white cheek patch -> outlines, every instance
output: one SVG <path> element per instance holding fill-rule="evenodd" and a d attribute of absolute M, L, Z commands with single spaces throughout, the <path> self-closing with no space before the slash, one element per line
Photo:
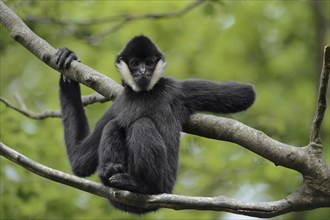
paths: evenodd
<path fill-rule="evenodd" d="M 135 91 L 137 92 L 141 90 L 139 88 L 136 84 L 126 63 L 125 62 L 121 60 L 120 63 L 116 63 L 116 67 L 121 77 L 121 79 Z"/>
<path fill-rule="evenodd" d="M 154 86 L 159 80 L 163 75 L 165 71 L 166 65 L 166 61 L 165 61 L 161 59 L 162 60 L 159 60 L 156 66 L 152 76 L 148 87 L 147 90 L 151 90 Z"/>

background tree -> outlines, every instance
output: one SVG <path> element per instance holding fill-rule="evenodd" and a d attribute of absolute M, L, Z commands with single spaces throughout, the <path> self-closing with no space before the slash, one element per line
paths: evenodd
<path fill-rule="evenodd" d="M 165 53 L 169 64 L 167 74 L 178 79 L 197 77 L 212 80 L 238 80 L 252 83 L 256 85 L 258 96 L 256 104 L 248 111 L 231 117 L 260 130 L 283 142 L 304 147 L 309 141 L 309 130 L 317 97 L 315 75 L 320 73 L 314 69 L 317 55 L 323 52 L 316 49 L 317 30 L 313 22 L 313 11 L 308 3 L 298 2 L 221 2 L 225 4 L 202 1 L 189 11 L 178 10 L 186 7 L 188 2 L 164 1 L 149 2 L 145 4 L 130 2 L 97 2 L 89 1 L 78 4 L 72 2 L 10 1 L 5 3 L 16 11 L 29 25 L 33 30 L 56 47 L 66 46 L 75 50 L 84 63 L 103 73 L 110 73 L 110 77 L 119 82 L 113 63 L 116 54 L 127 40 L 134 35 L 144 33 L 156 41 Z M 269 201 L 279 199 L 294 191 L 302 180 L 300 174 L 280 167 L 236 145 L 184 134 L 181 141 L 179 178 L 174 193 L 195 196 L 211 196 L 224 195 L 251 201 Z M 112 209 L 103 199 L 41 179 L 1 158 L 1 200 L 2 218 L 99 218 L 104 217 L 137 218 Z M 16 91 L 29 109 L 38 112 L 58 108 L 57 81 L 59 76 L 28 53 L 19 45 L 10 39 L 7 31 L 1 25 L 1 96 L 13 101 L 12 96 Z M 1 105 L 1 140 L 21 152 L 45 165 L 70 173 L 65 151 L 60 120 L 33 121 Z M 163 208 L 160 212 L 146 216 L 146 218 L 218 218 L 224 214 L 215 212 L 183 211 L 178 212 Z M 329 209 L 318 209 L 307 213 L 289 214 L 283 218 L 311 218 L 318 219 L 328 217 Z M 87 113 L 93 125 L 109 104 L 95 104 L 87 108 Z M 329 165 L 329 124 L 324 122 L 323 131 L 324 154 Z M 160 19 L 156 16 L 138 16 L 132 19 L 129 15 L 142 14 L 151 12 L 163 14 L 164 11 L 177 12 L 167 14 Z M 326 9 L 330 7 L 328 2 L 322 1 L 325 17 L 329 19 Z M 115 18 L 109 19 L 109 15 L 126 14 Z M 224 218 L 239 218 L 226 213 Z M 91 93 L 91 89 L 83 88 L 85 94 Z M 329 122 L 329 113 L 324 120 Z"/>

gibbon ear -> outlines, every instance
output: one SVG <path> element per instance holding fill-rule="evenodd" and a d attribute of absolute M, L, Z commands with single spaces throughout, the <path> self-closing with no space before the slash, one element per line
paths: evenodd
<path fill-rule="evenodd" d="M 166 65 L 167 64 L 165 60 L 161 59 L 160 59 L 157 64 L 151 78 L 149 85 L 147 89 L 150 90 L 154 87 L 154 86 L 159 80 L 163 75 L 165 71 Z"/>

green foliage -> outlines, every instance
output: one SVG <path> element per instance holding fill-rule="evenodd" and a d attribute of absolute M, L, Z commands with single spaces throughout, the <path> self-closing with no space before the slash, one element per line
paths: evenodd
<path fill-rule="evenodd" d="M 5 1 L 21 18 L 26 20 L 32 30 L 55 47 L 68 47 L 75 51 L 83 62 L 119 82 L 119 78 L 113 65 L 115 56 L 129 38 L 138 34 L 144 34 L 150 36 L 164 52 L 168 61 L 167 75 L 176 79 L 197 78 L 220 81 L 237 80 L 254 84 L 258 95 L 255 105 L 246 112 L 228 116 L 260 130 L 279 141 L 300 146 L 308 145 L 310 128 L 315 108 L 319 72 L 317 70 L 317 53 L 323 53 L 316 45 L 317 28 L 314 23 L 315 15 L 309 2 L 303 1 L 210 1 L 179 18 L 153 20 L 148 19 L 129 22 L 119 31 L 91 43 L 86 42 L 84 37 L 94 37 L 112 27 L 116 23 L 110 22 L 94 25 L 76 25 L 69 21 L 81 21 L 123 14 L 137 15 L 151 12 L 158 13 L 177 10 L 187 5 L 187 1 L 81 1 L 24 1 Z M 250 201 L 270 201 L 282 198 L 295 190 L 303 180 L 299 173 L 279 167 L 243 148 L 234 144 L 212 140 L 183 133 L 181 140 L 178 181 L 173 193 L 196 196 L 214 196 L 223 195 Z M 235 216 L 219 212 L 197 211 L 177 211 L 166 209 L 141 217 L 123 213 L 113 209 L 106 200 L 42 178 L 1 157 L 1 180 L 0 191 L 1 219 L 235 219 Z M 0 76 L 1 96 L 15 103 L 13 96 L 15 92 L 19 92 L 29 109 L 37 112 L 59 108 L 58 95 L 58 73 L 48 67 L 11 39 L 9 34 L 1 25 L 0 56 Z M 16 150 L 45 165 L 66 172 L 71 172 L 67 159 L 63 141 L 62 126 L 59 119 L 49 119 L 42 121 L 33 121 L 0 104 L 1 124 L 0 136 L 2 141 Z M 329 209 L 319 209 L 303 213 L 293 213 L 286 215 L 280 219 L 327 219 Z M 111 103 L 88 106 L 86 112 L 92 126 Z M 329 123 L 323 123 L 323 134 L 326 158 L 329 163 Z M 48 16 L 58 21 L 67 21 L 68 25 L 54 22 L 44 24 Z M 329 18 L 329 2 L 322 2 L 325 15 Z M 92 93 L 90 89 L 83 87 L 83 94 Z M 329 122 L 329 110 L 327 110 L 325 122 Z M 32 21 L 30 17 L 39 17 L 39 22 Z M 98 182 L 97 176 L 89 178 Z"/>

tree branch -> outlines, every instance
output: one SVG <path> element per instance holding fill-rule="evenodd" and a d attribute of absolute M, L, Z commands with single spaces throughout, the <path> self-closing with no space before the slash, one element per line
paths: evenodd
<path fill-rule="evenodd" d="M 102 24 L 112 22 L 118 22 L 115 25 L 97 34 L 90 36 L 79 36 L 82 37 L 90 43 L 94 43 L 99 41 L 106 36 L 111 34 L 119 30 L 123 27 L 130 22 L 147 19 L 167 19 L 179 17 L 185 14 L 204 3 L 210 0 L 196 0 L 189 3 L 181 9 L 177 11 L 172 12 L 154 13 L 149 13 L 138 15 L 132 15 L 126 14 L 111 16 L 103 18 L 97 18 L 82 20 L 76 21 L 78 20 L 71 20 L 51 17 L 47 16 L 41 17 L 37 17 L 29 16 L 24 19 L 28 22 L 47 24 L 52 23 L 63 25 L 70 25 L 85 26 Z"/>
<path fill-rule="evenodd" d="M 152 19 L 174 18 L 181 16 L 209 0 L 196 0 L 191 2 L 181 9 L 177 11 L 173 12 L 153 13 L 149 13 L 138 15 L 123 14 L 117 15 L 101 18 L 95 18 L 83 20 L 84 19 L 78 20 L 72 20 L 66 19 L 68 18 L 63 19 L 56 17 L 45 16 L 41 17 L 36 17 L 30 15 L 24 18 L 25 21 L 38 24 L 54 24 L 52 23 L 63 25 L 73 25 L 82 26 L 97 25 L 112 22 L 118 22 L 128 20 Z"/>
<path fill-rule="evenodd" d="M 327 104 L 327 96 L 326 98 L 330 71 L 330 46 L 326 46 L 324 49 L 324 53 L 323 66 L 321 75 L 320 79 L 318 96 L 316 112 L 314 118 L 312 125 L 310 136 L 310 140 L 311 144 L 313 142 L 317 144 L 322 144 L 321 133 L 321 126 L 325 112 Z"/>
<path fill-rule="evenodd" d="M 35 113 L 30 111 L 30 110 L 23 108 L 19 108 L 15 106 L 9 102 L 5 99 L 0 97 L 0 102 L 4 103 L 6 106 L 28 117 L 32 119 L 43 120 L 41 119 L 52 118 L 56 118 L 61 117 L 61 115 L 60 111 L 56 110 L 49 110 L 42 113 Z"/>
<path fill-rule="evenodd" d="M 250 127 L 242 123 L 232 119 L 214 116 L 210 115 L 196 114 L 191 116 L 190 120 L 184 128 L 185 132 L 214 139 L 232 142 L 238 144 L 255 153 L 271 161 L 276 165 L 279 165 L 296 170 L 304 174 L 307 168 L 306 165 L 307 155 L 304 148 L 296 147 L 276 141 L 260 131 Z"/>
<path fill-rule="evenodd" d="M 320 197 L 309 200 L 311 195 L 302 194 L 303 191 L 298 190 L 284 199 L 272 202 L 245 202 L 223 196 L 213 197 L 195 197 L 170 194 L 149 195 L 134 193 L 127 191 L 110 188 L 94 182 L 52 169 L 34 161 L 12 149 L 0 142 L 0 151 L 1 155 L 40 176 L 93 194 L 101 197 L 114 199 L 114 200 L 139 207 L 146 208 L 169 208 L 177 210 L 191 209 L 200 210 L 205 210 L 224 211 L 244 215 L 259 217 L 272 217 L 293 211 L 308 210 L 318 207 L 326 207 L 330 201 L 329 197 L 327 198 Z"/>
<path fill-rule="evenodd" d="M 54 69 L 58 71 L 56 64 L 56 55 L 55 57 L 56 50 L 44 40 L 31 31 L 21 19 L 10 9 L 0 0 L 0 23 L 6 27 L 11 33 L 11 37 L 22 45 L 28 50 L 45 63 Z M 71 62 L 71 69 L 63 71 L 66 76 L 71 79 L 81 83 L 93 89 L 106 97 L 110 99 L 114 98 L 122 89 L 122 86 L 118 84 L 111 79 L 103 75 L 87 66 L 76 61 Z"/>
<path fill-rule="evenodd" d="M 60 110 L 48 110 L 41 113 L 37 113 L 33 112 L 28 109 L 23 101 L 18 94 L 15 94 L 15 97 L 20 107 L 15 106 L 5 99 L 1 97 L 0 98 L 0 102 L 4 103 L 7 107 L 12 109 L 32 119 L 42 120 L 48 118 L 57 118 L 61 117 L 61 113 Z M 96 103 L 96 102 L 103 103 L 109 101 L 110 99 L 103 96 L 97 93 L 94 93 L 94 94 L 83 96 L 82 97 L 81 96 L 83 105 L 85 106 Z"/>
<path fill-rule="evenodd" d="M 111 34 L 119 30 L 124 27 L 124 26 L 130 22 L 135 21 L 146 19 L 165 19 L 179 17 L 183 15 L 198 6 L 208 1 L 209 0 L 197 0 L 190 3 L 185 7 L 175 12 L 159 13 L 151 13 L 140 15 L 121 15 L 98 20 L 94 20 L 93 24 L 101 22 L 110 21 L 114 21 L 112 20 L 118 19 L 120 22 L 114 26 L 100 33 L 92 35 L 93 36 L 84 37 L 85 40 L 90 43 L 94 43 L 99 41 L 106 36 Z"/>
<path fill-rule="evenodd" d="M 15 92 L 14 96 L 16 100 L 20 107 L 23 111 L 27 111 L 27 108 L 24 102 L 18 92 Z"/>

